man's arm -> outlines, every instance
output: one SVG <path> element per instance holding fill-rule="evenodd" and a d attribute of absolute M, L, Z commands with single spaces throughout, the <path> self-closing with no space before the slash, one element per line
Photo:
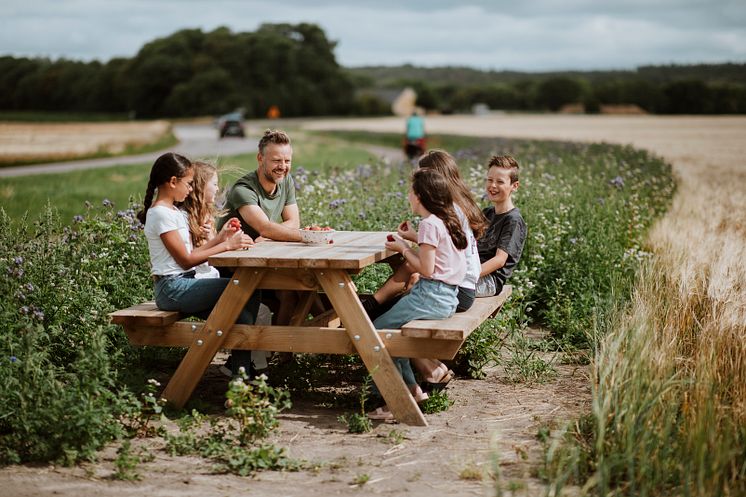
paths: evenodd
<path fill-rule="evenodd" d="M 481 264 L 480 277 L 490 274 L 499 269 L 503 267 L 507 261 L 508 253 L 503 250 L 498 248 L 495 256 Z"/>
<path fill-rule="evenodd" d="M 282 217 L 283 221 L 282 225 L 292 229 L 296 230 L 300 228 L 300 219 L 299 210 L 297 204 L 290 204 L 285 206 L 282 213 Z"/>
<path fill-rule="evenodd" d="M 283 218 L 286 212 L 290 207 L 294 207 L 296 217 L 294 221 L 286 220 L 281 224 L 271 222 L 262 209 L 257 205 L 244 205 L 237 210 L 239 214 L 245 222 L 258 232 L 261 237 L 279 241 L 301 241 L 300 233 L 298 229 L 299 225 L 299 218 L 297 205 L 287 205 L 283 211 Z"/>

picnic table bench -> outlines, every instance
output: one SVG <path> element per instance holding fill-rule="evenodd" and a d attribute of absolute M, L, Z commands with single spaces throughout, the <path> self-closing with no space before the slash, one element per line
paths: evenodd
<path fill-rule="evenodd" d="M 425 426 L 427 422 L 407 388 L 391 358 L 396 357 L 452 359 L 473 330 L 498 311 L 511 293 L 511 287 L 507 285 L 499 296 L 478 299 L 469 311 L 441 320 L 414 320 L 398 329 L 376 330 L 362 307 L 350 277 L 371 263 L 382 262 L 399 254 L 385 248 L 386 232 L 337 232 L 333 245 L 309 245 L 292 242 L 262 242 L 248 250 L 228 252 L 211 257 L 208 261 L 214 266 L 236 268 L 233 276 L 206 322 L 186 321 L 180 312 L 159 310 L 153 302 L 146 302 L 110 314 L 113 323 L 121 325 L 133 345 L 185 347 L 189 349 L 162 395 L 179 408 L 187 401 L 217 351 L 222 348 L 302 353 L 359 354 L 396 419 L 406 424 Z M 256 289 L 301 290 L 302 296 L 289 326 L 235 324 L 240 311 Z M 333 308 L 308 320 L 310 308 L 320 291 L 325 293 Z"/>

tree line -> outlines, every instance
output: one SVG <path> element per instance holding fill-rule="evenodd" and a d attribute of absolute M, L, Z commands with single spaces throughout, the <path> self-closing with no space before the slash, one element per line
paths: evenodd
<path fill-rule="evenodd" d="M 430 110 L 445 112 L 461 112 L 470 110 L 475 104 L 484 104 L 493 109 L 541 111 L 545 110 L 556 111 L 568 104 L 581 104 L 587 113 L 598 112 L 603 105 L 633 104 L 650 113 L 667 114 L 725 114 L 746 113 L 746 64 L 703 64 L 686 66 L 646 66 L 630 71 L 602 71 L 535 73 L 481 71 L 469 68 L 450 67 L 440 68 L 420 68 L 409 65 L 396 67 L 367 67 L 347 70 L 357 85 L 372 95 L 390 88 L 411 87 L 418 93 L 418 105 Z"/>
<path fill-rule="evenodd" d="M 283 116 L 390 114 L 392 95 L 409 85 L 418 93 L 417 105 L 444 113 L 470 111 L 476 103 L 503 110 L 558 110 L 567 104 L 581 104 L 586 112 L 596 112 L 607 104 L 633 104 L 648 112 L 672 114 L 719 114 L 746 113 L 746 64 L 727 64 L 676 66 L 645 66 L 632 71 L 603 71 L 536 73 L 483 71 L 461 67 L 421 68 L 409 65 L 394 67 L 341 68 L 334 57 L 335 45 L 316 24 L 264 24 L 253 32 L 233 32 L 224 26 L 207 33 L 197 29 L 181 30 L 145 44 L 134 57 L 88 62 L 63 59 L 0 57 L 0 110 L 121 113 L 141 118 L 213 115 L 241 109 L 247 117 L 264 117 L 271 105 L 279 108 Z"/>
<path fill-rule="evenodd" d="M 248 117 L 264 116 L 270 106 L 277 106 L 285 116 L 347 114 L 354 111 L 355 102 L 352 82 L 336 61 L 334 54 L 335 43 L 327 39 L 325 33 L 315 24 L 264 24 L 254 32 L 234 33 L 224 26 L 208 33 L 197 29 L 182 30 L 148 43 L 132 58 L 115 58 L 105 63 L 59 59 L 0 57 L 0 110 L 119 112 L 133 113 L 137 118 L 192 116 L 225 113 L 241 107 Z"/>

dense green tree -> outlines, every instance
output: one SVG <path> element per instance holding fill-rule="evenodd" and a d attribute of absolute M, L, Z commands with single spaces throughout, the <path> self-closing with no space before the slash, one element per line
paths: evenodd
<path fill-rule="evenodd" d="M 580 82 L 575 79 L 566 77 L 556 77 L 545 80 L 538 85 L 536 97 L 539 105 L 552 111 L 556 111 L 566 104 L 579 102 L 583 93 L 583 88 Z"/>

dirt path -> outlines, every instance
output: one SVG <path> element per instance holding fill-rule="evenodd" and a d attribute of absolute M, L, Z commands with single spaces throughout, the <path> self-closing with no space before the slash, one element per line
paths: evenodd
<path fill-rule="evenodd" d="M 299 402 L 282 417 L 280 430 L 273 441 L 288 450 L 289 455 L 315 463 L 317 469 L 292 473 L 266 472 L 252 479 L 210 474 L 210 464 L 195 458 L 172 458 L 157 450 L 161 442 L 157 438 L 140 442 L 151 446 L 157 458 L 137 468 L 143 480 L 133 483 L 112 481 L 114 446 L 103 452 L 101 463 L 72 468 L 18 466 L 0 469 L 0 485 L 3 495 L 26 496 L 47 495 L 76 496 L 99 495 L 126 496 L 216 496 L 244 494 L 281 496 L 372 495 L 459 496 L 494 495 L 494 484 L 488 477 L 481 481 L 466 478 L 489 468 L 496 457 L 503 483 L 513 482 L 518 495 L 543 495 L 540 480 L 536 478 L 541 459 L 541 446 L 535 437 L 540 427 L 548 423 L 559 424 L 588 410 L 590 395 L 586 368 L 558 365 L 558 377 L 548 384 L 532 386 L 508 384 L 499 368 L 490 370 L 486 380 L 455 380 L 449 387 L 449 396 L 457 402 L 447 412 L 428 416 L 430 427 L 420 428 L 382 424 L 366 435 L 349 435 L 337 420 L 342 411 Z M 685 192 L 704 175 L 716 171 L 731 187 L 723 203 L 740 207 L 746 184 L 740 181 L 746 174 L 746 118 L 559 116 L 519 116 L 499 115 L 483 117 L 428 117 L 428 132 L 623 143 L 649 149 L 671 161 L 686 184 Z M 399 119 L 346 120 L 309 122 L 308 129 L 366 129 L 374 131 L 401 131 L 404 123 Z M 352 483 L 364 474 L 370 478 L 360 487 Z M 706 200 L 719 202 L 716 195 Z"/>

